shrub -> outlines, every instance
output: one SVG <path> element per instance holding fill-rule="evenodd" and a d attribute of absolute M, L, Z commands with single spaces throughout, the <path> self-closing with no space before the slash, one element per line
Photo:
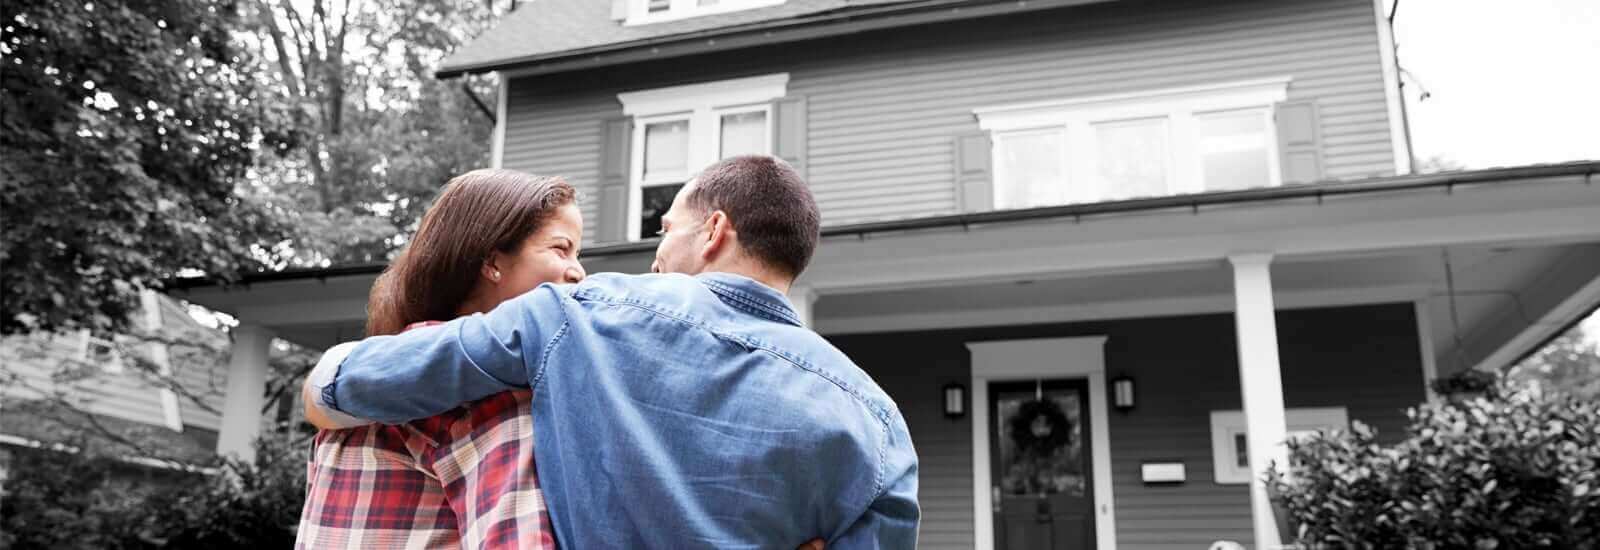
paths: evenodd
<path fill-rule="evenodd" d="M 287 430 L 265 433 L 258 442 L 256 462 L 218 461 L 216 474 L 161 474 L 154 476 L 85 446 L 83 453 L 25 449 L 13 457 L 5 498 L 0 509 L 0 548 L 127 549 L 174 548 L 291 548 L 305 494 L 306 434 Z"/>
<path fill-rule="evenodd" d="M 1526 389 L 1516 390 L 1499 381 L 1476 397 L 1461 397 L 1408 410 L 1409 423 L 1405 439 L 1391 447 L 1376 444 L 1372 429 L 1355 422 L 1351 431 L 1318 435 L 1289 444 L 1294 475 L 1286 480 L 1275 468 L 1268 477 L 1301 542 L 1317 548 L 1600 548 L 1600 485 L 1596 472 L 1600 465 L 1600 404 L 1565 395 L 1553 396 Z"/>

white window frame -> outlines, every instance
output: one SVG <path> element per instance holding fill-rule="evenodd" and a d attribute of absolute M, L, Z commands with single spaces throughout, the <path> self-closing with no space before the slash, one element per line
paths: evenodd
<path fill-rule="evenodd" d="M 1268 186 L 1282 185 L 1274 111 L 1274 105 L 1286 100 L 1289 77 L 1279 77 L 1129 93 L 1093 96 L 974 109 L 980 128 L 991 133 L 992 159 L 1003 158 L 1003 138 L 1008 135 L 1058 128 L 1066 132 L 1066 180 L 1062 184 L 1068 186 L 1070 201 L 1076 203 L 1105 200 L 1098 190 L 1098 146 L 1095 128 L 1097 124 L 1164 118 L 1168 132 L 1167 153 L 1167 183 L 1169 194 L 1204 192 L 1202 157 L 1198 150 L 1198 120 L 1203 115 L 1244 110 L 1258 110 L 1262 118 L 1268 159 Z M 996 208 L 1014 208 L 1019 206 L 999 203 L 1000 189 L 1008 181 L 996 162 L 995 187 Z"/>
<path fill-rule="evenodd" d="M 84 329 L 79 331 L 78 357 L 82 362 L 96 366 L 103 372 L 110 374 L 122 374 L 125 370 L 125 359 L 115 340 L 103 338 L 93 335 L 90 330 Z M 108 360 L 102 363 L 96 362 L 94 350 L 98 347 L 105 349 Z"/>
<path fill-rule="evenodd" d="M 1210 418 L 1213 453 L 1214 481 L 1218 484 L 1248 484 L 1253 477 L 1250 468 L 1238 466 L 1239 456 L 1236 447 L 1236 438 L 1247 433 L 1244 413 L 1239 410 L 1222 411 L 1211 411 Z M 1348 412 L 1345 407 L 1285 408 L 1287 432 L 1291 433 L 1290 438 L 1295 438 L 1294 432 L 1310 432 L 1349 428 Z"/>
<path fill-rule="evenodd" d="M 721 119 L 722 115 L 764 112 L 766 123 L 764 151 L 769 155 L 772 150 L 773 115 L 770 102 L 786 95 L 789 75 L 784 73 L 677 86 L 617 94 L 625 113 L 635 119 L 631 139 L 630 158 L 627 240 L 640 241 L 642 198 L 644 187 L 682 183 L 700 169 L 718 160 L 721 152 Z M 646 181 L 644 175 L 645 148 L 644 133 L 646 124 L 665 122 L 674 120 L 689 120 L 689 139 L 686 163 L 686 173 L 679 177 Z"/>
<path fill-rule="evenodd" d="M 669 0 L 668 10 L 651 13 L 648 8 L 650 0 L 628 0 L 628 9 L 626 18 L 623 23 L 626 26 L 643 25 L 709 15 L 733 12 L 780 5 L 787 0 L 719 0 L 717 4 L 712 6 L 699 6 L 699 0 Z"/>

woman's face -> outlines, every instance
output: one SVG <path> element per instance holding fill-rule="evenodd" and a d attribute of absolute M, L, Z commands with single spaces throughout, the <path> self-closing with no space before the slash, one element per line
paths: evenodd
<path fill-rule="evenodd" d="M 490 269 L 499 268 L 500 278 L 494 282 L 491 270 L 489 282 L 491 290 L 487 307 L 492 308 L 502 302 L 532 290 L 544 283 L 577 283 L 587 275 L 578 259 L 583 227 L 581 212 L 574 201 L 558 208 L 537 231 L 531 234 L 511 253 L 498 253 Z"/>

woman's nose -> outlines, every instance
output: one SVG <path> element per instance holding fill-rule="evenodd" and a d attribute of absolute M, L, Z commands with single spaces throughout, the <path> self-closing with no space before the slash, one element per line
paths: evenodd
<path fill-rule="evenodd" d="M 581 264 L 575 263 L 571 266 L 570 266 L 564 271 L 563 276 L 564 282 L 569 283 L 577 283 L 582 281 L 586 276 L 586 272 Z"/>

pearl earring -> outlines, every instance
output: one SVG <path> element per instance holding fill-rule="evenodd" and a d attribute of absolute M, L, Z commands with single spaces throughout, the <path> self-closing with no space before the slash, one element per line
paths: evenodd
<path fill-rule="evenodd" d="M 492 272 L 492 279 L 497 282 L 501 279 L 501 273 L 497 270 Z"/>

